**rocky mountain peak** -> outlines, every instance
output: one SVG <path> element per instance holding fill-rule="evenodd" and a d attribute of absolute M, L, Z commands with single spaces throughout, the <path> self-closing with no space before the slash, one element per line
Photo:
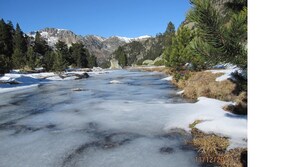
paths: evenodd
<path fill-rule="evenodd" d="M 100 65 L 106 64 L 111 59 L 111 55 L 118 47 L 134 41 L 144 41 L 152 37 L 147 35 L 138 37 L 136 38 L 131 38 L 116 36 L 114 36 L 107 38 L 95 35 L 88 35 L 84 36 L 78 35 L 71 31 L 70 30 L 54 28 L 45 28 L 37 31 L 41 34 L 41 35 L 47 42 L 49 46 L 54 47 L 54 46 L 59 40 L 65 42 L 69 47 L 70 45 L 71 47 L 72 43 L 77 43 L 79 42 L 85 45 L 86 49 L 88 49 L 90 53 L 96 56 Z M 36 34 L 37 30 L 32 32 L 28 33 L 28 35 L 34 38 Z"/>

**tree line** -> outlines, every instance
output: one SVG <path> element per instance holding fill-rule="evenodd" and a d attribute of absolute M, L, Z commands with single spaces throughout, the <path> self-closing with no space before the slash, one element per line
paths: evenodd
<path fill-rule="evenodd" d="M 47 71 L 62 71 L 69 66 L 81 68 L 89 67 L 93 67 L 97 65 L 96 58 L 95 56 L 90 54 L 83 44 L 79 43 L 72 44 L 69 48 L 63 41 L 58 41 L 53 48 L 49 46 L 45 40 L 38 31 L 36 33 L 35 38 L 29 36 L 22 32 L 22 31 L 18 23 L 15 28 L 10 20 L 6 23 L 2 18 L 0 21 L 0 73 L 8 72 L 12 69 L 21 69 L 27 71 L 31 71 L 38 67 L 43 67 Z"/>
<path fill-rule="evenodd" d="M 134 64 L 138 65 L 142 65 L 143 61 L 148 60 L 155 60 L 156 58 L 161 56 L 164 51 L 166 45 L 170 45 L 167 43 L 171 41 L 167 38 L 171 38 L 172 32 L 174 33 L 175 29 L 175 28 L 172 22 L 170 22 L 169 25 L 164 33 L 158 33 L 155 38 L 150 38 L 145 41 L 140 42 L 138 41 L 134 41 L 132 42 L 119 47 L 113 53 L 113 57 L 117 59 L 119 61 L 119 65 L 123 67 L 126 66 L 130 66 Z M 157 65 L 162 65 L 165 63 L 162 61 L 157 63 L 159 64 Z"/>
<path fill-rule="evenodd" d="M 116 59 L 118 59 L 121 66 L 129 66 L 133 64 L 141 65 L 143 61 L 148 59 L 153 60 L 157 57 L 161 56 L 163 60 L 158 63 L 158 65 L 165 65 L 176 70 L 177 71 L 184 70 L 186 64 L 190 64 L 190 69 L 198 71 L 213 67 L 215 65 L 221 63 L 231 63 L 245 69 L 247 68 L 247 0 L 228 0 L 224 1 L 212 0 L 189 0 L 192 6 L 187 15 L 184 22 L 179 26 L 177 30 L 172 22 L 169 22 L 164 33 L 159 33 L 156 37 L 143 42 L 133 42 L 120 47 L 113 54 Z M 141 60 L 137 58 L 141 56 Z"/>

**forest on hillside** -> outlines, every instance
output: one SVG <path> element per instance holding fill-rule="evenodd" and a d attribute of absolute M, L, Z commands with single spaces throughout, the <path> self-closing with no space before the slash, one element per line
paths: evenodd
<path fill-rule="evenodd" d="M 118 48 L 114 53 L 115 58 L 118 59 L 121 66 L 130 66 L 133 64 L 141 65 L 144 60 L 153 60 L 160 56 L 163 60 L 154 65 L 165 65 L 177 71 L 182 70 L 187 63 L 191 65 L 190 69 L 196 71 L 210 68 L 217 64 L 230 63 L 247 70 L 247 0 L 227 0 L 223 1 L 215 0 L 190 0 L 192 7 L 188 12 L 184 22 L 180 25 L 176 31 L 172 22 L 169 23 L 165 32 L 158 34 L 152 43 L 149 47 L 145 47 L 146 45 L 139 42 L 130 43 Z M 137 54 L 141 54 L 141 56 L 136 56 Z"/>
<path fill-rule="evenodd" d="M 16 24 L 15 29 L 12 21 L 5 22 L 2 18 L 0 21 L 0 73 L 8 72 L 12 69 L 21 69 L 25 71 L 31 71 L 37 68 L 43 67 L 47 71 L 62 71 L 69 66 L 75 67 L 79 67 L 83 68 L 96 66 L 96 60 L 95 56 L 90 54 L 85 48 L 83 44 L 79 43 L 72 44 L 69 48 L 63 41 L 59 41 L 55 44 L 54 48 L 49 47 L 46 41 L 44 40 L 39 32 L 36 32 L 35 37 L 30 37 L 24 33 L 21 29 L 19 24 Z"/>
<path fill-rule="evenodd" d="M 165 65 L 177 71 L 184 70 L 187 63 L 189 70 L 198 71 L 210 68 L 217 64 L 230 63 L 247 70 L 247 0 L 190 0 L 191 6 L 183 23 L 176 29 L 172 22 L 169 22 L 165 32 L 157 34 L 156 37 L 148 39 L 144 42 L 136 41 L 123 45 L 116 49 L 112 56 L 119 61 L 119 65 L 123 66 L 141 65 L 148 60 L 154 63 L 149 65 Z M 38 31 L 35 37 L 30 37 L 23 33 L 19 24 L 13 25 L 11 21 L 6 22 L 1 18 L 0 25 L 0 73 L 8 72 L 12 69 L 22 69 L 29 71 L 37 67 L 42 67 L 47 71 L 61 71 L 68 67 L 92 67 L 97 65 L 96 56 L 90 54 L 83 44 L 79 43 L 73 44 L 69 47 L 62 41 L 57 42 L 53 48 L 49 47 L 47 43 L 41 36 Z"/>

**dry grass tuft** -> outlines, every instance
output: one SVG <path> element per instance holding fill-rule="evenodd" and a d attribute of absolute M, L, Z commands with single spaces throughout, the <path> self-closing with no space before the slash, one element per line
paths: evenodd
<path fill-rule="evenodd" d="M 233 93 L 233 92 L 236 88 L 236 84 L 228 80 L 223 81 L 219 82 L 215 81 L 216 78 L 222 75 L 223 74 L 216 74 L 209 72 L 195 72 L 197 73 L 193 73 L 185 83 L 184 90 L 184 95 L 189 98 L 194 99 L 198 97 L 203 96 L 211 98 L 215 98 L 220 100 L 229 101 L 233 100 L 237 97 Z"/>
<path fill-rule="evenodd" d="M 222 137 L 212 134 L 207 134 L 195 128 L 193 128 L 191 132 L 193 137 L 192 141 L 188 143 L 193 146 L 198 152 L 197 153 L 197 158 L 196 160 L 203 166 L 211 166 L 232 167 L 245 167 L 247 162 L 247 150 L 243 148 L 238 148 L 230 150 L 227 151 L 227 147 L 229 146 L 229 142 L 227 138 Z"/>
<path fill-rule="evenodd" d="M 223 167 L 246 167 L 247 165 L 247 149 L 243 148 L 238 148 L 227 151 L 224 155 L 224 160 L 220 162 L 220 166 Z"/>
<path fill-rule="evenodd" d="M 135 67 L 131 67 L 130 69 L 134 69 L 141 70 L 149 72 L 162 72 L 166 74 L 171 74 L 172 72 L 172 70 L 166 67 L 161 66 L 149 67 L 150 68 L 143 66 L 145 67 L 139 66 Z"/>
<path fill-rule="evenodd" d="M 189 125 L 189 128 L 193 129 L 193 127 L 194 129 L 196 125 L 202 122 L 201 120 L 195 120 L 194 122 Z"/>
<path fill-rule="evenodd" d="M 225 151 L 229 145 L 229 143 L 228 139 L 214 135 L 208 135 L 206 136 L 192 139 L 192 145 L 196 148 L 198 148 L 198 152 L 201 154 L 203 154 L 209 156 L 215 156 Z"/>
<path fill-rule="evenodd" d="M 241 92 L 238 97 L 237 97 L 235 101 L 237 103 L 234 105 L 227 105 L 222 108 L 226 111 L 227 111 L 231 112 L 235 114 L 242 115 L 247 115 L 247 93 L 245 92 Z"/>

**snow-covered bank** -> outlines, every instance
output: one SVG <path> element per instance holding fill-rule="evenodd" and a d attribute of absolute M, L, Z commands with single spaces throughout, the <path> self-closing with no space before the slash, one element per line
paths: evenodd
<path fill-rule="evenodd" d="M 190 124 L 197 120 L 203 121 L 195 126 L 195 127 L 201 130 L 206 133 L 213 133 L 222 136 L 230 138 L 230 144 L 231 142 L 230 148 L 241 147 L 246 147 L 247 131 L 247 116 L 241 116 L 230 113 L 223 110 L 222 107 L 228 104 L 233 104 L 230 102 L 226 102 L 214 99 L 204 97 L 200 97 L 196 103 L 192 104 L 182 104 L 176 105 L 176 107 L 180 106 L 183 110 L 183 112 L 179 112 L 172 116 L 167 124 L 165 129 L 180 128 L 190 131 L 189 123 Z"/>
<path fill-rule="evenodd" d="M 218 65 L 214 67 L 218 67 L 218 69 L 211 70 L 207 70 L 215 74 L 218 73 L 223 73 L 223 75 L 216 78 L 216 81 L 220 82 L 221 81 L 227 80 L 228 79 L 235 80 L 235 79 L 232 74 L 236 74 L 235 73 L 242 75 L 244 77 L 246 77 L 246 71 L 245 71 L 238 67 L 234 65 L 230 64 L 227 64 L 223 65 Z"/>
<path fill-rule="evenodd" d="M 58 74 L 56 73 L 51 72 L 35 73 L 30 73 L 26 74 L 18 73 L 14 71 L 13 73 L 8 73 L 1 77 L 0 78 L 0 93 L 2 93 L 16 90 L 21 89 L 37 86 L 42 83 L 50 82 L 51 81 L 56 81 L 71 80 L 80 79 L 86 72 L 89 76 L 93 76 L 100 75 L 105 73 L 109 73 L 111 71 L 103 70 L 99 70 L 95 68 L 94 70 L 89 72 L 77 71 L 66 72 Z"/>

